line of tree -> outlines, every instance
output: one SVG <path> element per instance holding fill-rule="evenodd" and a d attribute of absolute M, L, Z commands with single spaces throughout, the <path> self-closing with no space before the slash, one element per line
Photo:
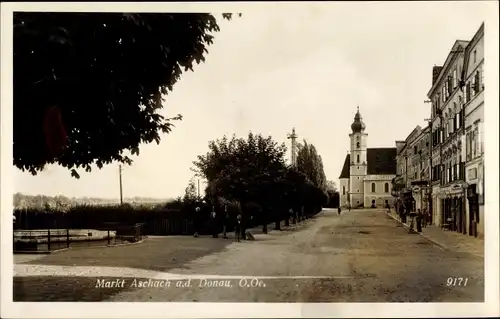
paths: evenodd
<path fill-rule="evenodd" d="M 319 212 L 328 201 L 326 189 L 326 180 L 321 160 L 313 145 L 303 146 L 298 155 L 298 166 L 294 167 L 287 165 L 285 158 L 287 149 L 285 145 L 277 143 L 271 136 L 265 137 L 261 134 L 255 134 L 250 132 L 246 138 L 238 138 L 233 135 L 231 139 L 226 136 L 208 143 L 209 150 L 205 155 L 201 155 L 193 162 L 194 166 L 193 170 L 207 181 L 206 198 L 211 204 L 216 205 L 222 200 L 240 203 L 243 220 L 256 217 L 266 232 L 267 223 L 275 221 L 275 229 L 280 229 L 280 221 L 284 219 L 287 224 L 291 217 L 296 221 Z M 294 216 L 289 216 L 290 208 L 295 212 Z"/>

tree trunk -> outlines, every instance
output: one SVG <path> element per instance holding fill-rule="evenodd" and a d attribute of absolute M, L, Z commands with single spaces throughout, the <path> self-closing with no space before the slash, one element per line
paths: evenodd
<path fill-rule="evenodd" d="M 277 219 L 275 221 L 275 225 L 274 230 L 281 230 L 280 223 L 281 225 L 281 221 L 279 217 L 277 217 Z"/>

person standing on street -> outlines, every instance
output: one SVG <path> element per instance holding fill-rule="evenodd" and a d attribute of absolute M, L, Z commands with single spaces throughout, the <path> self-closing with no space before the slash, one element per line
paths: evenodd
<path fill-rule="evenodd" d="M 242 220 L 241 222 L 242 218 L 241 214 L 238 214 L 236 219 L 235 232 L 235 240 L 238 242 L 240 242 L 240 238 L 242 229 L 242 224 L 241 226 Z"/>
<path fill-rule="evenodd" d="M 212 210 L 210 218 L 211 222 L 212 237 L 214 238 L 218 238 L 217 215 L 215 210 L 215 206 L 212 206 Z"/>
<path fill-rule="evenodd" d="M 194 237 L 199 237 L 199 217 L 201 208 L 198 205 L 195 209 L 194 217 L 193 219 L 194 233 Z"/>
<path fill-rule="evenodd" d="M 224 206 L 223 221 L 223 237 L 224 239 L 228 239 L 227 234 L 227 225 L 229 220 L 229 216 L 227 208 L 227 205 Z"/>
<path fill-rule="evenodd" d="M 427 226 L 428 222 L 428 216 L 427 209 L 425 206 L 423 211 L 422 218 L 422 222 L 424 229 Z"/>
<path fill-rule="evenodd" d="M 338 215 L 342 214 L 341 213 L 341 208 L 339 205 L 338 210 Z"/>
<path fill-rule="evenodd" d="M 417 210 L 416 220 L 417 228 L 417 232 L 422 232 L 422 217 L 423 217 L 422 213 L 420 209 Z"/>

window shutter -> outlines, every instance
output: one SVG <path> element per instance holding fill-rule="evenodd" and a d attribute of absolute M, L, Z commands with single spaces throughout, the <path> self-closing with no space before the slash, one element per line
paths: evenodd
<path fill-rule="evenodd" d="M 466 139 L 466 135 L 462 135 L 461 138 L 461 155 L 462 159 L 465 159 L 466 157 L 466 147 L 467 149 L 466 145 L 467 145 Z"/>
<path fill-rule="evenodd" d="M 480 155 L 483 153 L 483 139 L 482 141 L 483 133 L 482 135 L 483 129 L 483 123 L 481 122 L 480 121 L 477 125 L 478 127 L 476 141 L 477 139 L 476 145 L 477 143 L 477 154 Z"/>
<path fill-rule="evenodd" d="M 472 82 L 471 86 L 472 91 L 471 93 L 471 97 L 475 96 L 477 94 L 476 87 L 476 77 L 475 74 L 472 78 Z"/>
<path fill-rule="evenodd" d="M 469 102 L 471 97 L 470 96 L 470 82 L 467 82 L 466 87 L 466 96 L 465 101 L 466 99 L 466 103 Z"/>
<path fill-rule="evenodd" d="M 475 94 L 479 93 L 480 87 L 480 82 L 479 84 L 480 79 L 480 75 L 478 70 L 475 75 Z"/>

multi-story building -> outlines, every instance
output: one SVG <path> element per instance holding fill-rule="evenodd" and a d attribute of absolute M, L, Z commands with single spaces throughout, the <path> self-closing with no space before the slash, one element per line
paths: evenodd
<path fill-rule="evenodd" d="M 419 209 L 424 210 L 424 207 L 427 207 L 427 188 L 429 180 L 430 165 L 429 150 L 429 126 L 423 129 L 418 125 L 408 136 L 404 141 L 396 141 L 397 157 L 396 155 L 397 169 L 397 175 L 393 182 L 394 185 L 399 185 L 399 191 L 393 193 L 393 196 L 398 197 L 403 201 L 407 202 L 411 202 L 411 210 L 416 211 Z"/>
<path fill-rule="evenodd" d="M 484 114 L 484 82 L 483 78 L 484 56 L 484 24 L 482 24 L 479 29 L 465 49 L 465 55 L 463 72 L 465 97 L 464 99 L 465 117 L 465 135 L 462 139 L 462 143 L 466 145 L 462 149 L 462 155 L 465 159 L 466 180 L 468 188 L 467 194 L 466 221 L 466 227 L 468 234 L 475 236 L 484 237 L 484 158 L 483 132 Z"/>
<path fill-rule="evenodd" d="M 443 66 L 433 68 L 433 79 L 432 86 L 428 93 L 428 97 L 432 103 L 430 124 L 431 143 L 429 151 L 432 163 L 431 184 L 431 198 L 433 218 L 433 223 L 460 232 L 466 232 L 466 220 L 465 197 L 466 192 L 465 177 L 465 158 L 462 157 L 463 139 L 465 119 L 464 100 L 464 83 L 463 72 L 465 49 L 469 43 L 468 41 L 456 40 Z"/>

